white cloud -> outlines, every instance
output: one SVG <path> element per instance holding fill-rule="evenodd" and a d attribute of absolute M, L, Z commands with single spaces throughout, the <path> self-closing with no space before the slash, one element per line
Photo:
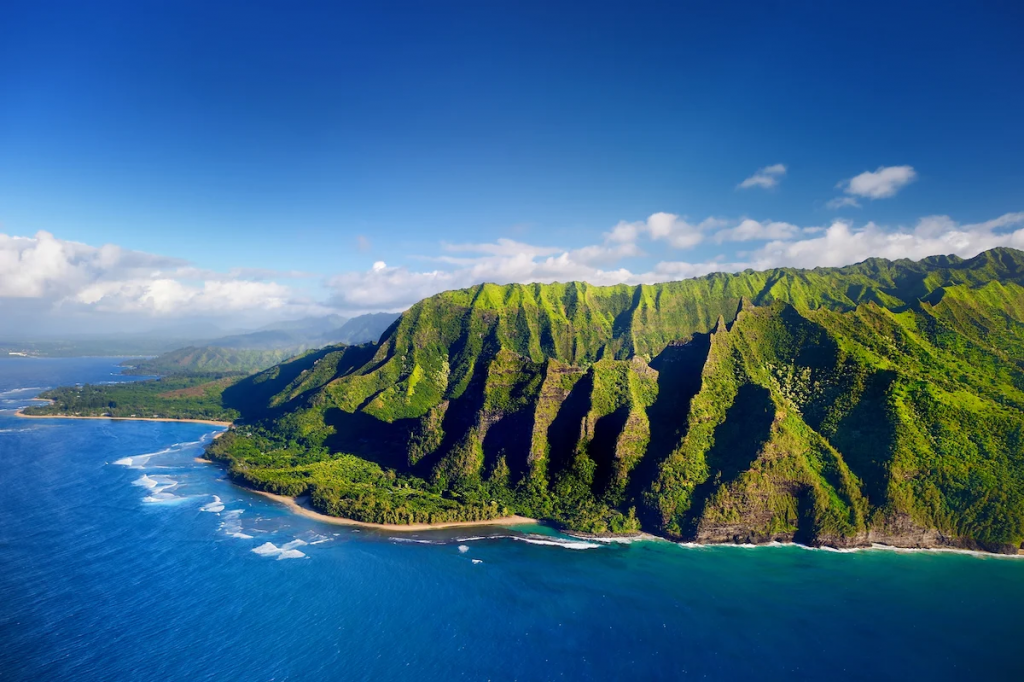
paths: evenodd
<path fill-rule="evenodd" d="M 880 167 L 874 172 L 866 171 L 848 180 L 842 181 L 837 184 L 837 188 L 842 188 L 846 194 L 872 199 L 888 198 L 894 196 L 901 188 L 914 181 L 917 175 L 913 167 L 908 165 L 902 166 Z"/>
<path fill-rule="evenodd" d="M 639 239 L 678 241 L 681 234 L 701 234 L 714 228 L 699 229 L 699 225 L 714 225 L 721 229 L 726 222 L 716 218 L 693 225 L 672 214 L 653 214 L 647 221 L 621 222 L 606 233 L 604 243 L 553 253 L 549 247 L 520 244 L 513 250 L 506 241 L 473 245 L 473 249 L 460 249 L 481 255 L 455 259 L 443 257 L 439 260 L 453 268 L 420 272 L 404 267 L 377 267 L 365 272 L 342 273 L 328 283 L 334 294 L 330 304 L 345 311 L 402 310 L 418 300 L 444 290 L 467 287 L 481 282 L 520 283 L 580 280 L 600 285 L 650 283 L 694 277 L 718 271 L 735 272 L 750 268 L 840 266 L 854 263 L 873 256 L 919 259 L 934 254 L 957 254 L 966 258 L 1000 245 L 1024 248 L 1024 227 L 1012 231 L 1007 228 L 1024 225 L 1024 212 L 1007 214 L 986 222 L 962 225 L 945 216 L 922 217 L 913 227 L 890 229 L 871 223 L 858 227 L 840 220 L 827 227 L 799 227 L 789 223 L 748 219 L 713 233 L 711 241 L 720 243 L 771 239 L 758 249 L 742 254 L 742 261 L 718 257 L 696 262 L 664 260 L 643 271 L 634 272 L 618 265 L 620 259 L 639 255 Z"/>
<path fill-rule="evenodd" d="M 714 240 L 719 243 L 730 241 L 772 240 L 789 239 L 799 234 L 802 230 L 795 225 L 789 223 L 772 221 L 759 221 L 751 219 L 743 219 L 737 227 L 719 230 L 714 236 Z"/>
<path fill-rule="evenodd" d="M 836 197 L 830 200 L 826 203 L 826 207 L 830 209 L 837 209 L 847 207 L 860 208 L 861 205 L 855 198 L 848 196 Z"/>
<path fill-rule="evenodd" d="M 788 170 L 784 164 L 774 164 L 757 170 L 752 176 L 747 178 L 736 187 L 739 189 L 746 189 L 757 187 L 768 189 L 776 187 Z"/>
<path fill-rule="evenodd" d="M 947 216 L 925 216 L 909 227 L 890 228 L 871 223 L 858 226 L 840 219 L 825 227 L 801 227 L 787 222 L 709 218 L 695 224 L 672 213 L 655 213 L 645 221 L 619 222 L 598 243 L 567 249 L 503 239 L 488 243 L 442 244 L 440 255 L 429 258 L 435 265 L 422 270 L 375 261 L 364 271 L 340 273 L 325 282 L 329 299 L 320 304 L 299 296 L 289 287 L 274 281 L 275 271 L 240 269 L 227 274 L 203 270 L 176 259 L 126 250 L 112 245 L 97 247 L 61 240 L 44 231 L 31 238 L 0 235 L 0 305 L 3 311 L 57 310 L 62 314 L 118 314 L 143 319 L 200 315 L 275 316 L 401 310 L 423 298 L 445 290 L 466 287 L 483 282 L 520 283 L 580 280 L 600 285 L 650 283 L 694 277 L 718 271 L 734 272 L 749 268 L 841 266 L 874 256 L 917 259 L 934 254 L 956 254 L 966 258 L 998 245 L 1024 248 L 1024 211 L 972 224 L 961 224 Z M 626 268 L 627 260 L 668 251 L 664 245 L 722 245 L 757 241 L 763 242 L 747 252 L 710 254 L 688 261 L 662 256 L 637 269 Z"/>
<path fill-rule="evenodd" d="M 695 224 L 675 214 L 659 212 L 648 217 L 646 221 L 627 222 L 621 221 L 609 232 L 604 234 L 606 243 L 624 243 L 633 242 L 645 236 L 653 240 L 661 240 L 678 249 L 689 249 L 701 243 L 704 239 L 707 232 L 721 227 L 729 223 L 713 216 Z"/>
<path fill-rule="evenodd" d="M 920 259 L 932 255 L 955 254 L 964 257 L 970 257 L 989 249 L 1000 246 L 1024 248 L 1024 227 L 1011 232 L 998 230 L 1007 227 L 1024 224 L 1024 213 L 1010 213 L 996 219 L 976 224 L 960 225 L 947 216 L 932 216 L 921 218 L 913 228 L 892 230 L 870 223 L 858 229 L 848 222 L 836 221 L 819 237 L 793 241 L 777 241 L 769 243 L 751 255 L 751 264 L 758 269 L 781 266 L 791 266 L 809 268 L 820 266 L 840 266 L 858 262 L 871 257 Z"/>
<path fill-rule="evenodd" d="M 42 230 L 32 238 L 0 234 L 0 299 L 34 299 L 40 301 L 40 309 L 61 308 L 84 308 L 91 311 L 165 316 L 277 311 L 317 309 L 317 305 L 298 299 L 288 287 L 271 281 L 261 281 L 276 275 L 303 276 L 307 273 L 276 273 L 266 270 L 240 269 L 224 274 L 195 268 L 183 260 L 123 249 L 115 245 L 93 246 L 59 239 Z"/>

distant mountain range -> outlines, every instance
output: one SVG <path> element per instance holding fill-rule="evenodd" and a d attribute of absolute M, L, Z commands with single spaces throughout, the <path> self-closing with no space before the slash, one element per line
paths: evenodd
<path fill-rule="evenodd" d="M 164 375 L 188 373 L 225 373 L 232 372 L 249 373 L 266 368 L 311 348 L 340 344 L 359 344 L 376 342 L 387 328 L 398 318 L 397 314 L 380 313 L 363 315 L 349 319 L 339 316 L 316 317 L 281 323 L 257 331 L 217 338 L 200 345 L 185 346 L 150 359 L 131 363 L 132 369 L 127 373 L 146 375 Z"/>
<path fill-rule="evenodd" d="M 399 314 L 375 313 L 348 318 L 338 315 L 305 318 L 271 324 L 253 331 L 238 332 L 213 338 L 195 335 L 194 327 L 177 330 L 169 328 L 158 333 L 123 334 L 110 337 L 92 335 L 61 339 L 24 340 L 0 339 L 0 354 L 39 356 L 122 356 L 171 354 L 158 363 L 164 370 L 179 366 L 182 358 L 193 355 L 197 349 L 203 349 L 203 353 L 196 358 L 204 357 L 211 368 L 220 367 L 215 371 L 232 371 L 228 367 L 259 369 L 306 349 L 339 343 L 354 344 L 376 341 Z M 225 350 L 266 351 L 263 355 L 252 352 L 233 358 Z"/>

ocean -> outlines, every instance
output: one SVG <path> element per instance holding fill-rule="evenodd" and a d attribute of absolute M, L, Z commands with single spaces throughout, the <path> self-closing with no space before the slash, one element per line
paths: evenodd
<path fill-rule="evenodd" d="M 280 504 L 234 487 L 216 466 L 195 461 L 219 428 L 202 424 L 17 418 L 13 412 L 46 386 L 120 380 L 117 358 L 0 359 L 0 680 L 329 680 L 1020 679 L 1024 609 L 1024 559 L 956 553 L 872 551 L 839 552 L 792 547 L 686 547 L 664 541 L 612 543 L 577 540 L 542 527 L 488 528 L 401 534 L 334 526 L 290 514 Z"/>

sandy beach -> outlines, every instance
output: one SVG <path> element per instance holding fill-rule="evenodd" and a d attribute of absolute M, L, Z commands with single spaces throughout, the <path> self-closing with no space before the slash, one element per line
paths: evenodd
<path fill-rule="evenodd" d="M 381 524 L 357 521 L 349 519 L 321 514 L 308 506 L 308 498 L 296 498 L 245 488 L 249 491 L 281 503 L 294 513 L 329 524 L 370 528 L 389 531 L 408 532 L 426 531 L 450 528 L 456 528 L 480 526 L 500 526 L 539 523 L 534 519 L 515 515 L 488 520 L 478 521 L 454 522 L 431 524 L 418 523 L 414 524 Z"/>
<path fill-rule="evenodd" d="M 117 417 L 95 416 L 61 415 L 29 415 L 24 413 L 23 410 L 18 410 L 15 414 L 19 417 L 25 418 L 46 419 L 99 419 L 121 421 L 146 421 L 169 422 L 196 423 L 207 424 L 219 426 L 230 427 L 233 422 L 211 420 L 193 419 L 157 418 L 135 417 Z"/>

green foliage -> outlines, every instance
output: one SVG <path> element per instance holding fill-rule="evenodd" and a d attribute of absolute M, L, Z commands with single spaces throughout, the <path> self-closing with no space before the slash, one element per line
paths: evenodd
<path fill-rule="evenodd" d="M 484 502 L 443 496 L 432 490 L 419 478 L 402 475 L 361 458 L 348 454 L 328 453 L 324 448 L 307 448 L 252 427 L 242 427 L 215 440 L 207 450 L 207 456 L 226 465 L 230 476 L 240 483 L 273 493 L 294 496 L 308 495 L 312 506 L 323 513 L 373 523 L 402 524 L 485 520 L 508 515 L 508 509 L 494 501 Z"/>
<path fill-rule="evenodd" d="M 308 492 L 322 510 L 365 519 L 479 518 L 498 508 L 546 518 L 575 530 L 596 533 L 632 532 L 641 527 L 674 536 L 710 540 L 794 539 L 842 546 L 879 540 L 906 543 L 929 534 L 951 544 L 1010 551 L 1024 539 L 1024 253 L 998 248 L 969 260 L 937 256 L 917 262 L 874 259 L 849 267 L 722 274 L 656 285 L 597 287 L 584 284 L 482 285 L 429 297 L 403 314 L 376 346 L 302 356 L 241 382 L 225 393 L 266 439 L 252 451 L 241 436 L 227 458 L 236 476 L 265 489 Z"/>
<path fill-rule="evenodd" d="M 222 404 L 222 394 L 225 388 L 237 381 L 237 377 L 212 374 L 191 374 L 174 376 L 156 380 L 112 384 L 86 385 L 59 388 L 43 392 L 40 397 L 50 400 L 52 404 L 26 408 L 24 413 L 37 416 L 50 415 L 134 417 L 231 421 L 238 418 L 240 412 Z"/>
<path fill-rule="evenodd" d="M 200 347 L 191 346 L 165 353 L 154 358 L 131 362 L 125 373 L 131 375 L 159 375 L 166 376 L 180 374 L 213 373 L 230 373 L 247 374 L 267 368 L 283 361 L 294 353 L 284 349 L 263 350 L 253 350 L 210 346 Z"/>

